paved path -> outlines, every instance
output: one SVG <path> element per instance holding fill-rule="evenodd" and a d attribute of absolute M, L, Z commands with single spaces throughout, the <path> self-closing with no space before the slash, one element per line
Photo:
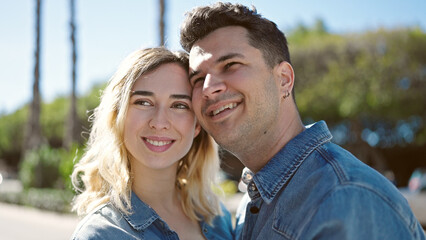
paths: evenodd
<path fill-rule="evenodd" d="M 67 214 L 59 214 L 40 210 L 32 208 L 14 205 L 10 204 L 0 203 L 0 239 L 5 240 L 22 240 L 26 239 L 37 240 L 54 240 L 69 239 L 77 224 L 79 219 L 75 215 Z"/>
<path fill-rule="evenodd" d="M 75 228 L 78 223 L 79 219 L 77 216 L 70 214 L 60 214 L 28 207 L 13 205 L 13 204 L 0 203 L 0 240 L 25 240 L 29 239 L 34 240 L 56 240 L 69 239 Z M 223 200 L 230 211 L 234 213 L 242 194 L 237 194 L 229 198 Z"/>
<path fill-rule="evenodd" d="M 61 214 L 40 210 L 34 208 L 26 207 L 3 203 L 0 203 L 0 240 L 25 240 L 29 239 L 36 240 L 54 240 L 69 239 L 79 220 L 77 216 L 70 214 Z M 242 195 L 238 194 L 234 196 L 223 200 L 227 207 L 234 215 L 235 209 Z M 419 201 L 420 204 L 415 204 L 412 198 L 408 198 L 410 203 L 420 219 L 423 220 L 424 215 L 420 214 L 417 208 L 421 207 L 421 213 L 425 213 L 425 194 Z"/>

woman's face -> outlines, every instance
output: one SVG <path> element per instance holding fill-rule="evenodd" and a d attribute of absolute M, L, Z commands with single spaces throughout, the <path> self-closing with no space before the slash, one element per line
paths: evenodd
<path fill-rule="evenodd" d="M 192 90 L 188 80 L 187 71 L 174 62 L 162 65 L 153 71 L 143 75 L 137 79 L 132 89 L 129 102 L 129 107 L 124 124 L 124 139 L 125 145 L 131 156 L 131 163 L 133 169 L 140 167 L 158 170 L 177 166 L 177 162 L 188 152 L 194 139 L 200 131 L 200 127 L 196 122 L 192 107 L 191 98 Z"/>

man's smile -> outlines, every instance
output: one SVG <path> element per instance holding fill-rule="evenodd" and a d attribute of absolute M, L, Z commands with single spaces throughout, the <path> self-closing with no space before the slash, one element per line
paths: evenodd
<path fill-rule="evenodd" d="M 224 105 L 217 109 L 212 111 L 209 115 L 211 116 L 215 116 L 220 113 L 227 109 L 232 109 L 236 107 L 237 105 L 237 103 L 231 103 Z"/>

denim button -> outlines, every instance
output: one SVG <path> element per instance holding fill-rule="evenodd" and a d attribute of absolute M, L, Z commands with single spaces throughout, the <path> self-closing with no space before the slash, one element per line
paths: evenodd
<path fill-rule="evenodd" d="M 251 191 L 257 191 L 257 188 L 255 184 L 253 183 L 255 182 L 251 182 L 249 188 Z"/>
<path fill-rule="evenodd" d="M 250 208 L 250 212 L 254 214 L 257 214 L 259 212 L 259 208 L 257 206 L 253 206 Z"/>

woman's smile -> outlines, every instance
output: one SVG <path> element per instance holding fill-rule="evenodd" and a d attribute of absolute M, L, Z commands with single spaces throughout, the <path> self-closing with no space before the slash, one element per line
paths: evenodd
<path fill-rule="evenodd" d="M 142 137 L 142 139 L 147 147 L 149 149 L 154 152 L 162 152 L 166 151 L 172 146 L 175 141 L 175 140 L 169 138 L 161 137 Z"/>

